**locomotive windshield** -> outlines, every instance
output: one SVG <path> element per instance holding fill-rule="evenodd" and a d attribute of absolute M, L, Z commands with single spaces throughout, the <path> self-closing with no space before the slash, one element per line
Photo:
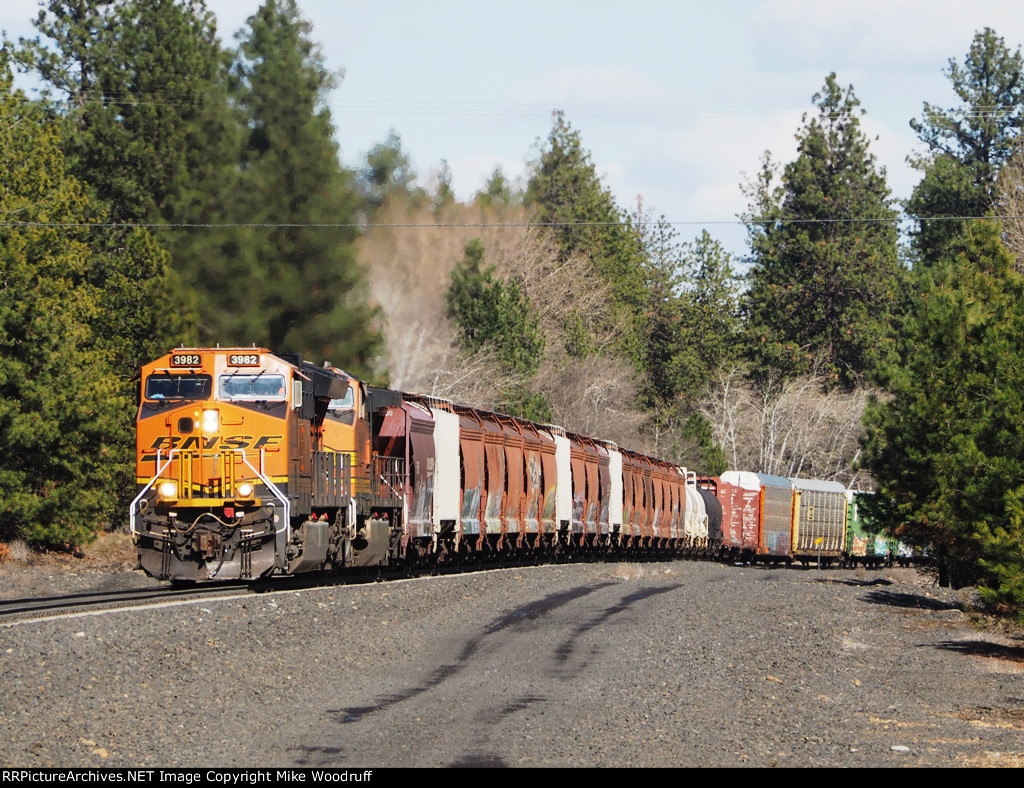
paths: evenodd
<path fill-rule="evenodd" d="M 183 374 L 173 374 L 162 373 L 149 376 L 146 381 L 144 397 L 148 399 L 163 400 L 202 400 L 209 399 L 212 388 L 212 379 L 210 375 Z"/>
<path fill-rule="evenodd" d="M 328 405 L 327 417 L 335 421 L 350 425 L 354 423 L 354 391 L 351 385 L 346 392 L 344 397 L 331 399 Z"/>
<path fill-rule="evenodd" d="M 237 375 L 224 375 L 219 378 L 219 395 L 222 399 L 239 400 L 284 400 L 286 395 L 285 379 L 283 375 L 279 374 Z"/>
<path fill-rule="evenodd" d="M 328 410 L 332 412 L 350 410 L 354 407 L 354 399 L 353 388 L 350 386 L 346 392 L 345 396 L 342 398 L 331 399 L 328 406 Z"/>

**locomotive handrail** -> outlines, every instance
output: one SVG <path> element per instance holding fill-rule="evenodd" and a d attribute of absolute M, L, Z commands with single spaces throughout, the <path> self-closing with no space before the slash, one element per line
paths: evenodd
<path fill-rule="evenodd" d="M 407 486 L 407 469 L 403 458 L 374 454 L 373 459 L 374 471 L 376 475 L 371 492 L 374 498 L 384 499 L 385 495 L 380 491 L 385 487 L 390 493 L 391 500 L 402 500 Z"/>
<path fill-rule="evenodd" d="M 276 538 L 282 531 L 286 531 L 286 543 L 290 536 L 290 504 L 287 498 L 263 472 L 264 464 L 264 449 L 260 448 L 260 466 L 258 470 L 248 459 L 244 449 L 230 449 L 229 453 L 240 455 L 243 463 L 255 474 L 270 492 L 275 499 L 280 502 L 284 510 L 283 527 L 274 530 Z M 170 465 L 176 455 L 183 453 L 182 449 L 170 449 L 166 461 L 161 464 L 162 456 L 162 450 L 157 451 L 156 461 L 157 469 L 155 474 L 132 501 L 129 520 L 130 532 L 134 535 L 139 533 L 136 528 L 136 515 L 138 504 L 160 478 L 165 469 Z"/>
<path fill-rule="evenodd" d="M 234 452 L 241 454 L 243 463 L 251 469 L 264 484 L 274 497 L 281 502 L 284 511 L 283 524 L 282 528 L 274 530 L 277 560 L 283 562 L 286 552 L 286 547 L 291 538 L 290 515 L 290 504 L 288 500 L 263 472 L 264 464 L 264 449 L 260 448 L 260 469 L 255 469 L 246 457 L 244 449 L 235 449 Z M 285 561 L 280 566 L 285 569 L 287 565 Z M 284 540 L 280 539 L 284 532 Z"/>
<path fill-rule="evenodd" d="M 162 451 L 157 450 L 156 463 L 157 469 L 155 474 L 147 484 L 142 489 L 131 503 L 129 515 L 129 523 L 130 531 L 134 536 L 138 533 L 136 529 L 136 510 L 140 501 L 152 487 L 166 468 L 172 462 L 174 452 L 181 452 L 172 448 L 168 455 L 167 461 L 160 466 Z"/>
<path fill-rule="evenodd" d="M 248 460 L 244 449 L 233 449 L 232 452 L 240 455 L 244 464 L 252 470 L 260 480 L 277 500 L 280 501 L 284 510 L 284 525 L 282 529 L 275 530 L 275 536 L 283 530 L 287 533 L 286 540 L 290 538 L 290 504 L 287 498 L 267 476 L 263 473 L 264 461 L 264 449 L 260 448 L 260 469 L 255 468 Z"/>

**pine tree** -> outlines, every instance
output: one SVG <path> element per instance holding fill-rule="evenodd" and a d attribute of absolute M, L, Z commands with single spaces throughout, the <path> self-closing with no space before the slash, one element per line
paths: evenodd
<path fill-rule="evenodd" d="M 54 118 L 66 124 L 65 147 L 71 173 L 89 185 L 110 210 L 111 221 L 189 223 L 209 220 L 209 210 L 231 190 L 230 177 L 236 166 L 237 134 L 227 99 L 227 60 L 216 34 L 215 20 L 201 0 L 50 0 L 37 17 L 36 27 L 52 48 L 38 41 L 23 41 L 18 60 L 41 77 L 54 100 Z"/>
<path fill-rule="evenodd" d="M 1024 276 L 1014 271 L 1012 258 L 1000 242 L 997 224 L 975 221 L 915 283 L 914 310 L 908 325 L 908 355 L 889 372 L 888 397 L 873 403 L 867 411 L 864 464 L 878 482 L 877 522 L 909 542 L 931 546 L 944 585 L 964 586 L 980 580 L 998 587 L 998 565 L 1021 571 L 1024 558 L 1018 543 L 1014 552 L 1006 553 L 1006 535 L 1020 525 L 1020 491 L 1024 484 L 1024 374 Z"/>
<path fill-rule="evenodd" d="M 924 174 L 907 203 L 907 211 L 919 220 L 913 242 L 917 260 L 926 265 L 939 258 L 945 245 L 962 231 L 968 217 L 989 216 L 998 199 L 996 183 L 999 170 L 1012 153 L 1014 141 L 1024 126 L 1024 63 L 1020 49 L 1010 53 L 1001 37 L 988 27 L 976 34 L 962 67 L 951 58 L 946 74 L 962 104 L 947 111 L 925 102 L 923 119 L 911 121 L 911 126 L 929 150 L 925 155 L 911 158 L 911 163 Z"/>
<path fill-rule="evenodd" d="M 432 196 L 432 204 L 434 215 L 439 216 L 456 203 L 456 197 L 452 185 L 453 177 L 446 159 L 442 160 L 437 175 L 437 184 Z"/>
<path fill-rule="evenodd" d="M 682 294 L 687 341 L 698 350 L 701 363 L 700 379 L 707 381 L 720 369 L 738 360 L 737 346 L 741 328 L 739 317 L 740 279 L 734 270 L 731 255 L 705 230 L 696 240 L 685 245 L 683 250 L 687 283 Z"/>
<path fill-rule="evenodd" d="M 491 175 L 484 187 L 474 195 L 474 200 L 480 204 L 490 207 L 505 207 L 522 202 L 522 196 L 508 180 L 501 166 L 496 166 L 492 171 Z"/>
<path fill-rule="evenodd" d="M 405 195 L 414 204 L 425 197 L 424 192 L 415 186 L 416 174 L 408 155 L 402 148 L 400 135 L 392 128 L 385 141 L 377 144 L 370 149 L 366 156 L 366 163 L 359 175 L 359 185 L 367 210 L 371 213 L 383 208 L 388 199 L 398 193 Z"/>
<path fill-rule="evenodd" d="M 616 204 L 610 191 L 602 184 L 588 153 L 583 147 L 580 135 L 559 111 L 551 132 L 529 179 L 524 202 L 534 209 L 536 222 L 551 225 L 564 257 L 580 252 L 590 259 L 595 271 L 611 285 L 614 299 L 631 328 L 621 336 L 621 349 L 639 369 L 643 369 L 644 342 L 643 333 L 647 295 L 644 285 L 644 247 L 637 228 Z M 572 344 L 584 352 L 588 344 L 586 336 L 581 336 Z"/>
<path fill-rule="evenodd" d="M 637 218 L 647 252 L 645 268 L 648 299 L 648 322 L 644 332 L 646 344 L 644 406 L 650 413 L 650 431 L 657 436 L 656 451 L 662 456 L 715 473 L 726 470 L 724 451 L 714 442 L 712 426 L 698 411 L 698 406 L 715 377 L 715 373 L 737 355 L 735 338 L 738 332 L 737 284 L 727 254 L 706 231 L 693 243 L 678 243 L 676 230 L 662 218 L 656 222 L 645 221 L 641 211 Z"/>
<path fill-rule="evenodd" d="M 21 537 L 32 543 L 73 546 L 87 544 L 104 524 L 118 522 L 128 502 L 118 496 L 132 480 L 130 431 L 135 411 L 129 385 L 120 376 L 115 350 L 124 346 L 97 332 L 97 326 L 110 326 L 103 312 L 135 295 L 109 276 L 115 266 L 94 250 L 95 226 L 106 220 L 101 208 L 91 201 L 83 185 L 67 174 L 58 124 L 48 123 L 42 109 L 14 90 L 6 59 L 0 55 L 0 210 L 0 270 L 5 287 L 0 290 L 0 472 L 0 538 Z M 158 270 L 164 258 L 159 254 L 147 258 L 141 238 L 132 239 L 136 262 Z M 122 270 L 130 262 L 127 256 L 120 261 Z"/>
<path fill-rule="evenodd" d="M 692 386 L 699 364 L 699 350 L 689 343 L 685 328 L 685 305 L 680 294 L 684 286 L 682 252 L 675 229 L 663 218 L 653 223 L 641 208 L 634 217 L 635 225 L 639 228 L 646 251 L 643 268 L 646 299 L 643 330 L 644 348 L 645 389 L 642 394 L 645 407 L 652 409 L 672 408 L 679 396 L 688 391 L 693 392 Z"/>
<path fill-rule="evenodd" d="M 95 334 L 106 339 L 115 357 L 119 379 L 132 379 L 141 364 L 173 343 L 195 341 L 193 299 L 184 291 L 216 264 L 206 230 L 157 230 L 163 247 L 170 250 L 174 275 L 167 271 L 164 251 L 140 224 L 189 225 L 216 221 L 228 193 L 237 158 L 235 126 L 226 101 L 226 59 L 217 39 L 214 21 L 201 0 L 49 0 L 35 24 L 47 43 L 22 41 L 16 57 L 45 81 L 52 122 L 64 128 L 61 139 L 69 170 L 103 204 L 109 229 L 93 233 L 94 264 L 89 271 L 89 282 L 104 293 L 103 309 L 95 316 Z"/>
<path fill-rule="evenodd" d="M 486 265 L 483 243 L 478 239 L 473 239 L 465 246 L 465 257 L 453 268 L 450 284 L 445 294 L 446 315 L 458 326 L 463 346 L 468 353 L 487 351 L 495 354 L 499 363 L 510 375 L 512 382 L 506 391 L 503 409 L 512 414 L 538 421 L 550 421 L 551 410 L 544 398 L 530 393 L 527 382 L 538 370 L 544 349 L 545 341 L 538 316 L 518 281 L 495 276 L 493 266 Z"/>
<path fill-rule="evenodd" d="M 978 537 L 981 554 L 980 565 L 987 577 L 986 584 L 979 588 L 979 594 L 985 603 L 1000 613 L 1017 611 L 1018 620 L 1024 623 L 1024 555 L 1021 550 L 1024 543 L 1024 485 L 1008 491 L 1006 498 L 1007 516 L 1000 522 L 992 524 L 982 523 L 978 524 Z"/>
<path fill-rule="evenodd" d="M 310 39 L 310 24 L 300 16 L 295 0 L 268 0 L 248 21 L 248 33 L 241 45 L 235 72 L 238 80 L 236 95 L 250 132 L 245 146 L 240 190 L 236 202 L 240 219 L 254 226 L 242 237 L 219 295 L 221 341 L 265 343 L 275 350 L 300 352 L 316 359 L 327 359 L 357 375 L 371 376 L 380 336 L 375 328 L 376 312 L 365 303 L 365 274 L 355 258 L 356 220 L 359 202 L 352 174 L 341 167 L 331 114 L 324 100 L 335 83 L 317 46 Z"/>
<path fill-rule="evenodd" d="M 646 250 L 644 266 L 647 322 L 644 328 L 647 390 L 643 396 L 648 407 L 661 407 L 679 400 L 695 401 L 703 395 L 713 372 L 737 355 L 736 342 L 739 331 L 738 304 L 739 282 L 732 269 L 730 257 L 706 231 L 693 242 L 679 243 L 677 232 L 663 217 L 655 223 L 637 215 L 636 219 Z"/>
<path fill-rule="evenodd" d="M 859 103 L 850 87 L 843 91 L 831 73 L 822 91 L 812 98 L 818 110 L 799 133 L 797 158 L 783 168 L 781 184 L 775 183 L 775 168 L 769 157 L 752 192 L 753 201 L 747 218 L 753 262 L 744 307 L 749 332 L 748 349 L 758 366 L 791 374 L 817 368 L 834 385 L 851 388 L 872 375 L 879 365 L 898 355 L 894 321 L 901 308 L 902 269 L 898 261 L 896 216 L 883 170 L 877 169 L 859 120 Z"/>

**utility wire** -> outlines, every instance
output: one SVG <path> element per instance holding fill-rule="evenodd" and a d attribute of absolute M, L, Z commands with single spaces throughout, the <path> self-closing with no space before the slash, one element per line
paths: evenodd
<path fill-rule="evenodd" d="M 611 227 L 621 225 L 622 222 L 399 222 L 391 223 L 357 222 L 325 222 L 199 223 L 115 222 L 70 222 L 0 221 L 0 227 L 13 228 L 47 227 L 58 228 L 178 229 L 277 229 L 351 229 L 482 228 L 506 227 L 517 228 Z M 634 226 L 657 226 L 663 224 L 675 226 L 819 225 L 842 224 L 887 224 L 907 222 L 933 223 L 938 222 L 960 222 L 980 220 L 1023 220 L 1024 216 L 1016 215 L 986 216 L 956 216 L 912 217 L 905 213 L 892 218 L 764 219 L 687 221 L 632 221 Z"/>
<path fill-rule="evenodd" d="M 348 112 L 453 115 L 478 115 L 500 117 L 521 115 L 550 114 L 553 106 L 549 103 L 507 102 L 437 99 L 370 99 L 333 98 L 316 103 Z M 814 109 L 806 106 L 759 106 L 715 107 L 669 104 L 607 104 L 558 102 L 558 107 L 568 114 L 592 116 L 661 116 L 678 117 L 743 116 L 759 114 L 790 114 L 794 112 L 813 113 Z M 205 94 L 164 92 L 144 93 L 86 90 L 64 98 L 48 97 L 52 105 L 74 107 L 85 101 L 117 104 L 121 106 L 198 106 L 215 103 Z M 1013 105 L 991 105 L 962 108 L 945 108 L 929 105 L 923 113 L 929 117 L 944 116 L 963 119 L 1012 117 L 1021 113 L 1021 107 Z M 862 114 L 870 115 L 921 112 L 920 108 L 884 107 L 870 112 L 855 112 L 858 116 Z M 833 119 L 846 116 L 845 111 L 828 114 Z"/>

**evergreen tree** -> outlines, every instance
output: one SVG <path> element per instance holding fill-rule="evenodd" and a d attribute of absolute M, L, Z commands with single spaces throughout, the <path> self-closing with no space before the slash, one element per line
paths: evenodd
<path fill-rule="evenodd" d="M 442 160 L 437 179 L 437 185 L 436 190 L 433 195 L 432 204 L 435 215 L 438 215 L 448 208 L 454 205 L 456 201 L 456 197 L 452 185 L 452 175 L 446 159 Z"/>
<path fill-rule="evenodd" d="M 359 202 L 352 175 L 340 165 L 331 114 L 324 101 L 335 80 L 324 66 L 322 52 L 309 40 L 310 26 L 300 15 L 295 0 L 269 0 L 248 20 L 249 30 L 241 45 L 235 72 L 238 80 L 236 95 L 250 132 L 244 149 L 241 187 L 235 204 L 250 227 L 241 240 L 219 297 L 221 341 L 258 342 L 280 351 L 297 351 L 317 359 L 327 359 L 357 375 L 370 375 L 381 337 L 375 327 L 377 313 L 365 303 L 365 274 L 355 258 L 356 218 Z"/>
<path fill-rule="evenodd" d="M 707 381 L 720 369 L 738 360 L 738 341 L 741 330 L 739 316 L 740 280 L 733 268 L 731 257 L 717 241 L 706 230 L 695 241 L 685 245 L 683 250 L 687 284 L 682 294 L 685 332 L 692 347 L 696 348 L 700 359 L 699 380 Z"/>
<path fill-rule="evenodd" d="M 502 367 L 510 373 L 511 383 L 505 393 L 504 409 L 511 414 L 537 421 L 550 421 L 551 410 L 544 398 L 530 393 L 527 382 L 538 370 L 543 353 L 545 341 L 538 316 L 518 281 L 495 277 L 493 267 L 485 264 L 483 243 L 478 239 L 473 239 L 465 246 L 465 257 L 453 268 L 450 285 L 445 294 L 446 315 L 459 327 L 463 347 L 471 354 L 484 350 L 494 353 Z"/>
<path fill-rule="evenodd" d="M 486 206 L 504 207 L 521 202 L 522 197 L 508 180 L 500 166 L 496 166 L 483 189 L 476 193 L 474 199 L 479 203 Z"/>
<path fill-rule="evenodd" d="M 694 401 L 702 396 L 713 373 L 738 355 L 736 349 L 740 326 L 738 312 L 739 282 L 732 269 L 730 256 L 706 231 L 693 242 L 679 243 L 674 229 L 663 217 L 657 222 L 638 220 L 646 250 L 644 267 L 647 298 L 647 324 L 644 328 L 647 378 L 646 402 L 649 407 L 661 407 L 680 399 Z"/>
<path fill-rule="evenodd" d="M 996 181 L 1000 169 L 1012 153 L 1013 143 L 1024 125 L 1024 63 L 1019 47 L 1014 53 L 1008 50 L 1002 38 L 988 27 L 976 34 L 962 67 L 951 58 L 946 73 L 962 105 L 945 111 L 925 102 L 923 119 L 911 121 L 911 126 L 928 148 L 927 154 L 911 158 L 911 163 L 924 174 L 907 203 L 907 211 L 918 219 L 918 225 L 914 237 L 914 248 L 919 261 L 928 264 L 939 257 L 945 244 L 961 232 L 967 218 L 989 215 L 998 200 Z"/>
<path fill-rule="evenodd" d="M 142 223 L 181 225 L 215 222 L 228 192 L 237 157 L 236 136 L 226 97 L 226 61 L 216 37 L 215 23 L 201 0 L 50 0 L 37 17 L 36 26 L 50 43 L 22 41 L 17 56 L 24 67 L 35 71 L 45 82 L 52 121 L 65 129 L 61 138 L 70 172 L 104 204 L 111 229 L 93 234 L 92 249 L 97 261 L 89 270 L 89 282 L 105 293 L 104 307 L 96 316 L 96 335 L 107 339 L 115 356 L 118 377 L 127 380 L 136 374 L 139 365 L 172 343 L 194 341 L 193 299 L 185 294 L 217 263 L 206 230 L 159 230 L 161 243 L 172 251 L 172 265 L 179 275 L 168 274 L 163 253 L 150 234 L 132 226 Z"/>
<path fill-rule="evenodd" d="M 662 217 L 658 222 L 649 222 L 641 210 L 634 218 L 635 224 L 640 230 L 646 253 L 643 265 L 646 298 L 645 323 L 643 327 L 644 349 L 645 389 L 642 395 L 646 407 L 657 409 L 671 407 L 680 395 L 688 391 L 693 393 L 691 372 L 697 374 L 699 351 L 690 344 L 684 328 L 686 318 L 685 306 L 681 297 L 685 274 L 682 268 L 682 252 L 675 229 Z"/>
<path fill-rule="evenodd" d="M 715 474 L 726 469 L 724 453 L 714 440 L 711 424 L 696 410 L 720 367 L 736 356 L 735 338 L 738 332 L 737 284 L 727 254 L 706 231 L 693 243 L 677 243 L 677 232 L 663 219 L 653 223 L 638 218 L 647 251 L 646 286 L 649 300 L 647 312 L 644 404 L 650 413 L 651 431 L 657 438 L 657 453 Z"/>
<path fill-rule="evenodd" d="M 112 307 L 126 313 L 125 303 L 139 293 L 111 274 L 117 267 L 107 257 L 109 250 L 94 252 L 95 227 L 107 218 L 79 182 L 67 174 L 58 124 L 48 123 L 40 107 L 12 89 L 12 77 L 5 58 L 0 54 L 0 207 L 0 272 L 5 286 L 0 291 L 0 475 L 0 539 L 20 537 L 33 543 L 76 546 L 88 543 L 105 523 L 117 522 L 128 502 L 117 494 L 133 482 L 131 428 L 135 411 L 129 385 L 119 377 L 114 350 L 125 346 L 97 333 L 96 326 L 110 326 L 103 312 Z M 143 238 L 128 238 L 129 251 L 119 268 L 128 269 L 132 260 L 158 271 L 164 258 L 158 253 L 148 256 Z"/>
<path fill-rule="evenodd" d="M 898 261 L 896 216 L 883 170 L 878 170 L 859 122 L 858 102 L 851 88 L 841 90 L 834 74 L 828 75 L 823 91 L 812 97 L 818 112 L 798 134 L 798 157 L 783 169 L 781 184 L 776 184 L 774 166 L 768 157 L 752 194 L 753 202 L 747 219 L 753 257 L 744 307 L 749 333 L 748 350 L 761 369 L 778 369 L 790 375 L 816 367 L 834 384 L 850 389 L 898 354 L 893 323 L 901 307 L 902 269 Z"/>
<path fill-rule="evenodd" d="M 1007 535 L 1019 532 L 1021 490 L 1024 486 L 1024 373 L 1024 276 L 1014 271 L 1012 258 L 1000 242 L 998 226 L 987 221 L 967 225 L 965 233 L 915 284 L 915 307 L 909 323 L 909 354 L 889 372 L 888 397 L 872 403 L 867 412 L 864 464 L 879 484 L 875 516 L 880 524 L 909 542 L 932 547 L 942 583 L 964 586 L 980 580 L 999 588 L 999 565 L 1020 576 L 1024 559 L 1019 545 L 1007 552 Z"/>
<path fill-rule="evenodd" d="M 611 192 L 601 183 L 589 154 L 583 147 L 580 135 L 559 111 L 551 132 L 529 179 L 524 202 L 534 209 L 537 223 L 551 224 L 564 257 L 580 252 L 590 259 L 595 271 L 611 285 L 613 297 L 631 329 L 622 335 L 621 349 L 639 369 L 643 369 L 644 346 L 643 331 L 647 301 L 644 279 L 644 247 L 638 229 L 615 203 Z M 584 350 L 588 345 L 586 337 L 579 337 L 572 346 Z"/>
<path fill-rule="evenodd" d="M 67 126 L 64 143 L 71 173 L 88 184 L 109 208 L 112 222 L 208 222 L 210 209 L 231 190 L 238 139 L 227 98 L 227 60 L 216 34 L 215 20 L 202 0 L 50 0 L 37 17 L 36 26 L 46 39 L 21 42 L 20 61 L 40 76 L 55 99 L 54 118 Z M 52 49 L 40 42 L 52 40 Z"/>
<path fill-rule="evenodd" d="M 402 148 L 400 135 L 393 128 L 385 141 L 377 144 L 367 153 L 365 166 L 360 174 L 359 185 L 367 208 L 371 213 L 383 207 L 389 196 L 401 192 L 411 197 L 414 204 L 425 196 L 421 190 L 415 187 L 416 175 L 408 155 Z"/>
<path fill-rule="evenodd" d="M 536 373 L 544 348 L 544 338 L 539 325 L 539 319 L 518 282 L 494 276 L 494 267 L 486 265 L 482 241 L 473 238 L 465 247 L 465 258 L 454 267 L 451 276 L 451 283 L 445 295 L 447 316 L 459 327 L 465 348 L 472 353 L 487 347 L 497 351 L 500 360 L 509 370 L 528 375 Z"/>
<path fill-rule="evenodd" d="M 994 524 L 982 523 L 978 525 L 979 544 L 982 555 L 980 564 L 988 579 L 985 585 L 979 588 L 979 593 L 983 601 L 991 607 L 1001 612 L 1016 611 L 1020 622 L 1024 623 L 1024 558 L 1021 553 L 1024 542 L 1024 485 L 1009 491 L 1006 497 L 1007 516 L 1002 522 Z"/>

